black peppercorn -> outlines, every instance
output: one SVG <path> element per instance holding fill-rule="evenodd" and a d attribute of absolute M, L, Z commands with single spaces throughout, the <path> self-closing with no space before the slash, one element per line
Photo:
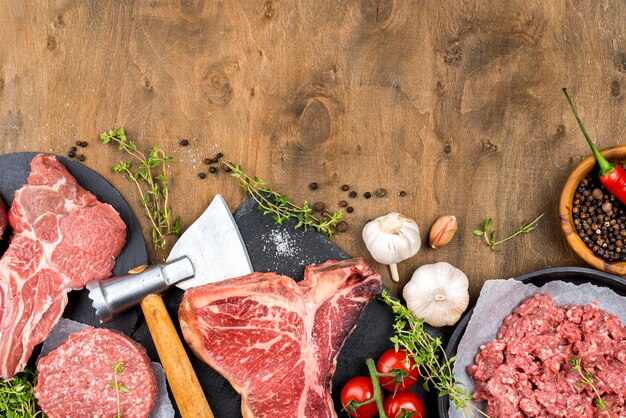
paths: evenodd
<path fill-rule="evenodd" d="M 350 189 L 349 185 L 345 184 L 341 186 L 341 190 L 344 191 L 348 191 Z"/>
<path fill-rule="evenodd" d="M 215 159 L 216 160 L 218 161 L 220 159 L 224 156 L 224 154 L 220 152 L 216 154 Z"/>
<path fill-rule="evenodd" d="M 338 232 L 344 233 L 345 232 L 348 230 L 348 223 L 344 221 L 341 221 L 337 226 L 336 228 Z"/>
<path fill-rule="evenodd" d="M 80 146 L 84 148 L 88 146 L 88 143 L 85 141 L 84 141 L 80 143 Z"/>
<path fill-rule="evenodd" d="M 309 189 L 312 190 L 317 190 L 319 186 L 318 187 L 318 183 L 314 182 L 311 182 L 309 185 Z"/>
<path fill-rule="evenodd" d="M 387 193 L 386 189 L 382 188 L 378 188 L 380 189 L 376 190 L 375 195 L 379 198 L 385 197 Z"/>
<path fill-rule="evenodd" d="M 83 141 L 76 141 L 76 146 L 81 146 L 82 142 Z"/>
<path fill-rule="evenodd" d="M 205 179 L 206 177 L 206 173 L 202 172 L 198 174 L 198 177 L 201 179 Z"/>
<path fill-rule="evenodd" d="M 314 211 L 321 212 L 325 209 L 325 204 L 322 202 L 318 202 L 313 205 L 313 207 Z"/>
<path fill-rule="evenodd" d="M 71 147 L 70 147 L 69 151 L 72 152 L 73 152 L 77 151 L 77 147 L 73 146 Z"/>
<path fill-rule="evenodd" d="M 222 168 L 223 168 L 224 171 L 228 173 L 232 171 L 232 169 L 228 166 L 224 164 Z"/>
<path fill-rule="evenodd" d="M 405 191 L 401 191 L 397 194 L 401 197 L 405 197 L 407 194 L 407 192 Z"/>
<path fill-rule="evenodd" d="M 213 161 L 209 158 L 205 158 L 203 161 L 203 163 L 207 165 L 211 164 L 211 161 Z"/>
<path fill-rule="evenodd" d="M 346 212 L 351 213 L 354 211 L 354 208 L 350 206 L 349 206 L 346 208 Z"/>
<path fill-rule="evenodd" d="M 349 197 L 351 198 L 355 198 L 357 197 L 357 193 L 356 191 L 352 191 L 349 193 Z"/>
<path fill-rule="evenodd" d="M 346 202 L 348 201 L 342 200 L 337 204 L 341 207 L 347 207 L 348 203 Z"/>
<path fill-rule="evenodd" d="M 186 139 L 184 139 L 179 142 L 179 144 L 182 146 L 187 146 L 189 145 L 189 141 Z"/>
<path fill-rule="evenodd" d="M 68 154 L 68 155 L 70 158 L 74 158 L 76 155 L 75 151 L 70 151 Z"/>
<path fill-rule="evenodd" d="M 215 167 L 210 167 L 209 170 L 209 172 L 213 174 L 217 173 L 217 168 Z"/>
<path fill-rule="evenodd" d="M 367 199 L 371 198 L 372 194 L 370 192 L 366 192 L 362 195 Z"/>
<path fill-rule="evenodd" d="M 79 154 L 77 157 L 78 160 L 81 161 L 81 162 L 86 160 L 86 156 L 83 154 Z"/>

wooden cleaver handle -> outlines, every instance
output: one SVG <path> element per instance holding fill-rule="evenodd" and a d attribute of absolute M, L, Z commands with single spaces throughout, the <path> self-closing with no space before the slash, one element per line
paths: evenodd
<path fill-rule="evenodd" d="M 141 305 L 144 315 L 166 376 L 180 412 L 183 418 L 213 418 L 214 416 L 207 401 L 198 379 L 162 299 L 161 295 L 151 294 L 142 300 Z"/>

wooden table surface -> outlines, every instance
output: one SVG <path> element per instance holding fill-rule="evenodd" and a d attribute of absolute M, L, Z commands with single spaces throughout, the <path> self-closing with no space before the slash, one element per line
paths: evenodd
<path fill-rule="evenodd" d="M 360 234 L 365 221 L 394 210 L 417 219 L 424 242 L 433 221 L 442 214 L 456 214 L 460 227 L 451 245 L 436 251 L 424 246 L 417 256 L 400 265 L 401 283 L 420 265 L 445 260 L 468 273 L 473 298 L 486 279 L 515 276 L 547 267 L 581 264 L 562 238 L 557 215 L 558 195 L 570 170 L 590 152 L 559 89 L 567 86 L 591 135 L 601 148 L 623 143 L 626 124 L 626 2 L 618 0 L 492 1 L 389 0 L 333 1 L 68 1 L 30 2 L 0 0 L 0 153 L 39 151 L 64 155 L 76 140 L 88 141 L 85 163 L 111 181 L 129 201 L 148 232 L 148 224 L 131 183 L 110 170 L 121 154 L 97 141 L 100 132 L 121 126 L 145 148 L 157 143 L 175 158 L 171 195 L 173 209 L 188 226 L 219 191 L 235 209 L 244 198 L 235 180 L 221 172 L 200 181 L 197 173 L 208 170 L 201 160 L 220 152 L 295 201 L 325 202 L 332 210 L 344 198 L 355 208 L 346 218 L 350 230 L 334 240 L 353 256 L 368 255 Z M 537 231 L 507 243 L 499 254 L 490 251 L 472 232 L 484 217 L 492 217 L 499 236 L 544 212 Z M 364 199 L 361 193 L 383 187 L 389 192 L 385 198 Z M 339 187 L 348 183 L 360 196 L 351 200 Z M 315 192 L 307 188 L 313 180 L 321 186 Z M 189 139 L 189 147 L 180 147 L 180 139 Z M 386 268 L 379 267 L 392 287 Z"/>

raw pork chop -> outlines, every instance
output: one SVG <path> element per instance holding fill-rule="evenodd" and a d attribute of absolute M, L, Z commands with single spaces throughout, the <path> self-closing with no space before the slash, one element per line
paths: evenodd
<path fill-rule="evenodd" d="M 71 334 L 67 340 L 39 361 L 37 365 L 38 381 L 35 392 L 39 405 L 49 418 L 114 417 L 118 411 L 117 392 L 111 385 L 117 383 L 128 390 L 119 389 L 119 398 L 120 416 L 127 418 L 145 418 L 149 416 L 155 402 L 157 390 L 156 379 L 149 359 L 144 348 L 122 333 L 106 329 L 90 328 Z M 118 373 L 114 376 L 115 365 Z"/>
<path fill-rule="evenodd" d="M 336 416 L 330 395 L 331 379 L 336 367 L 337 356 L 346 338 L 354 327 L 364 307 L 382 288 L 380 277 L 361 259 L 331 262 L 305 268 L 304 279 L 298 284 L 290 278 L 272 273 L 258 273 L 190 289 L 185 292 L 178 316 L 185 339 L 200 358 L 225 377 L 242 397 L 242 413 L 244 417 L 282 417 L 319 418 Z"/>
<path fill-rule="evenodd" d="M 2 236 L 7 226 L 8 226 L 7 209 L 1 197 L 0 200 L 0 239 L 2 239 Z"/>
<path fill-rule="evenodd" d="M 43 341 L 60 317 L 67 302 L 67 294 L 70 290 L 81 289 L 89 280 L 109 278 L 117 257 L 125 243 L 125 225 L 117 213 L 110 205 L 99 202 L 94 195 L 80 187 L 76 181 L 54 157 L 41 154 L 32 159 L 28 184 L 16 191 L 14 201 L 9 213 L 9 220 L 13 233 L 9 247 L 0 260 L 0 376 L 6 380 L 23 369 L 35 346 Z"/>

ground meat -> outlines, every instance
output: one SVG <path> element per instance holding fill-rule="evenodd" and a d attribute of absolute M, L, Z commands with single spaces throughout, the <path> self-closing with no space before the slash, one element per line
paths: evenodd
<path fill-rule="evenodd" d="M 122 333 L 106 329 L 87 328 L 73 334 L 62 344 L 39 361 L 37 367 L 39 374 L 35 392 L 39 405 L 49 418 L 108 418 L 116 416 L 118 412 L 118 393 L 121 415 L 125 418 L 145 418 L 149 416 L 155 402 L 157 389 L 156 380 L 150 361 L 144 349 L 138 344 Z M 118 368 L 118 374 L 114 373 L 114 364 L 123 363 L 123 368 Z M 115 378 L 119 386 L 115 389 Z"/>
<path fill-rule="evenodd" d="M 555 307 L 552 299 L 546 295 L 536 295 L 525 301 L 509 316 L 505 319 L 496 339 L 481 346 L 481 350 L 467 370 L 476 383 L 476 390 L 473 396 L 476 401 L 487 401 L 487 414 L 493 418 L 553 417 L 600 418 L 626 418 L 626 328 L 616 316 L 599 309 L 596 302 L 585 306 L 574 305 Z M 587 369 L 595 379 L 593 383 L 608 407 L 605 411 L 595 406 L 596 395 L 591 386 L 580 384 L 581 376 L 571 369 L 570 359 L 579 360 L 582 368 Z"/>

